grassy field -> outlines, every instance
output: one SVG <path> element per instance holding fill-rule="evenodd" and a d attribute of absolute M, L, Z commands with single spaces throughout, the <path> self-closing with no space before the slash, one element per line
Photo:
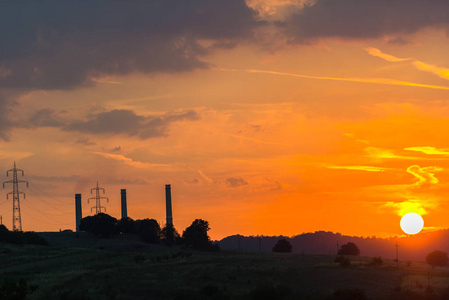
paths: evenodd
<path fill-rule="evenodd" d="M 196 299 L 344 299 L 332 297 L 336 290 L 351 289 L 362 289 L 369 299 L 423 299 L 429 285 L 436 295 L 449 286 L 449 270 L 445 268 L 432 269 L 424 263 L 414 262 L 400 262 L 400 267 L 396 269 L 396 261 L 385 260 L 382 266 L 370 266 L 371 257 L 351 257 L 351 266 L 345 268 L 334 262 L 335 256 L 329 255 L 305 255 L 231 251 L 209 252 L 199 252 L 179 247 L 143 244 L 137 238 L 95 239 L 87 235 L 64 232 L 41 234 L 50 242 L 50 246 L 19 245 L 0 244 L 0 283 L 7 278 L 15 280 L 24 279 L 38 288 L 26 299 Z M 405 296 L 410 291 L 415 292 L 412 296 Z"/>

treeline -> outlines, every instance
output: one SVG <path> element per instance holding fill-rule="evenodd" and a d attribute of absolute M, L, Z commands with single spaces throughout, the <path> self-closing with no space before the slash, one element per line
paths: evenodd
<path fill-rule="evenodd" d="M 396 258 L 396 241 L 398 244 L 398 251 L 400 260 L 419 260 L 424 261 L 427 254 L 437 249 L 444 251 L 449 252 L 449 230 L 441 230 L 433 232 L 421 233 L 415 235 L 386 238 L 370 237 L 362 237 L 348 236 L 337 233 L 323 231 L 319 231 L 312 233 L 304 233 L 293 237 L 279 236 L 249 236 L 235 235 L 226 237 L 218 242 L 222 249 L 228 249 L 271 252 L 273 248 L 280 239 L 286 239 L 292 246 L 292 253 L 317 254 L 336 254 L 341 245 L 351 242 L 356 244 L 359 247 L 361 255 L 368 256 L 381 256 L 387 258 Z"/>
<path fill-rule="evenodd" d="M 5 225 L 0 225 L 0 242 L 4 243 L 17 244 L 21 245 L 24 244 L 48 245 L 47 241 L 36 233 L 34 232 L 11 231 L 8 230 Z"/>
<path fill-rule="evenodd" d="M 197 219 L 192 222 L 192 224 L 183 231 L 181 236 L 173 225 L 167 223 L 162 229 L 156 220 L 152 219 L 144 219 L 134 220 L 130 218 L 123 218 L 119 220 L 105 213 L 100 213 L 93 216 L 89 216 L 82 219 L 79 226 L 79 230 L 91 233 L 96 237 L 105 238 L 110 238 L 120 234 L 128 234 L 137 235 L 143 242 L 150 243 L 163 243 L 169 245 L 184 245 L 195 249 L 204 250 L 218 250 L 219 246 L 213 243 L 208 235 L 210 229 L 208 221 Z"/>

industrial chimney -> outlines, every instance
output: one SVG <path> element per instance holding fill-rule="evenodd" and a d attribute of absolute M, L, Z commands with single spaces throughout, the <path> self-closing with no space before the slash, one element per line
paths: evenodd
<path fill-rule="evenodd" d="M 165 186 L 166 192 L 166 224 L 169 225 L 173 225 L 172 209 L 171 196 L 171 187 L 169 184 Z"/>
<path fill-rule="evenodd" d="M 127 217 L 127 204 L 126 193 L 126 189 L 121 189 L 121 205 L 122 219 L 128 218 Z"/>
<path fill-rule="evenodd" d="M 80 222 L 82 218 L 82 209 L 81 198 L 81 194 L 75 194 L 75 198 L 76 214 L 76 232 L 79 232 L 79 228 Z"/>

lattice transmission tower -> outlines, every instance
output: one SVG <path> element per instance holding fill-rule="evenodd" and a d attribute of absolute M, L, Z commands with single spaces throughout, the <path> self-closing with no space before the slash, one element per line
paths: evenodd
<path fill-rule="evenodd" d="M 103 208 L 105 212 L 106 211 L 106 207 L 102 206 L 101 205 L 100 203 L 101 199 L 106 199 L 108 203 L 109 201 L 108 197 L 100 196 L 100 190 L 103 190 L 103 194 L 105 193 L 105 189 L 104 188 L 100 188 L 97 180 L 97 184 L 96 187 L 91 189 L 91 195 L 94 189 L 96 192 L 96 196 L 94 197 L 88 198 L 88 204 L 90 199 L 91 200 L 95 199 L 96 203 L 96 206 L 91 208 L 91 212 L 95 207 L 96 211 L 96 214 L 101 213 L 101 211 Z"/>
<path fill-rule="evenodd" d="M 8 178 L 11 171 L 12 173 L 13 179 L 2 183 L 4 189 L 6 183 L 13 183 L 13 191 L 7 194 L 7 199 L 9 199 L 9 195 L 13 195 L 13 231 L 22 231 L 22 227 L 20 207 L 20 194 L 23 194 L 24 199 L 26 196 L 24 192 L 19 192 L 19 183 L 25 182 L 28 188 L 28 181 L 18 180 L 18 176 L 17 173 L 20 172 L 22 173 L 22 176 L 24 176 L 24 171 L 16 168 L 16 162 L 14 162 L 14 167 L 6 172 Z"/>

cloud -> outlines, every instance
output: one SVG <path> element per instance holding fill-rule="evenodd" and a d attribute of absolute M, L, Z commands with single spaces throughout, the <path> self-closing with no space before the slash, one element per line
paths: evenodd
<path fill-rule="evenodd" d="M 417 200 L 406 200 L 408 201 L 398 202 L 388 202 L 383 205 L 383 207 L 396 209 L 399 216 L 402 216 L 408 213 L 412 212 L 416 213 L 420 215 L 425 215 L 427 212 L 426 208 L 434 208 L 434 205 L 427 204 L 423 204 L 421 201 Z"/>
<path fill-rule="evenodd" d="M 183 181 L 190 185 L 195 185 L 199 183 L 199 180 L 196 178 L 192 178 L 194 179 L 186 179 Z"/>
<path fill-rule="evenodd" d="M 209 66 L 199 58 L 209 50 L 200 44 L 199 40 L 208 40 L 217 43 L 252 37 L 253 28 L 258 27 L 257 13 L 246 5 L 245 0 L 187 0 L 183 1 L 171 0 L 140 0 L 128 2 L 91 0 L 70 2 L 48 1 L 40 3 L 30 2 L 20 4 L 8 3 L 1 3 L 0 16 L 0 87 L 36 89 L 65 89 L 92 83 L 105 75 L 139 72 L 149 73 L 160 72 L 177 72 L 188 71 Z"/>
<path fill-rule="evenodd" d="M 404 150 L 421 152 L 430 155 L 449 155 L 449 149 L 439 149 L 434 147 L 430 147 L 426 146 L 427 147 L 412 147 L 404 148 Z"/>
<path fill-rule="evenodd" d="M 0 149 L 0 160 L 7 160 L 9 161 L 14 160 L 19 161 L 19 160 L 33 156 L 36 153 L 30 152 L 18 152 L 20 151 L 15 152 L 11 151 L 5 151 Z"/>
<path fill-rule="evenodd" d="M 367 153 L 367 156 L 376 159 L 398 159 L 413 160 L 417 159 L 417 157 L 409 156 L 405 156 L 396 154 L 390 150 L 388 149 L 372 147 L 367 147 L 363 150 Z"/>
<path fill-rule="evenodd" d="M 123 186 L 126 185 L 146 185 L 150 183 L 147 180 L 143 179 L 138 179 L 140 178 L 135 179 L 117 178 L 109 178 L 106 180 L 106 184 L 117 185 Z"/>
<path fill-rule="evenodd" d="M 334 169 L 354 170 L 362 171 L 375 172 L 383 172 L 389 170 L 388 168 L 379 167 L 369 166 L 327 166 L 327 168 Z"/>
<path fill-rule="evenodd" d="M 407 168 L 407 172 L 411 174 L 416 177 L 417 181 L 414 185 L 417 186 L 428 186 L 437 184 L 439 181 L 435 176 L 434 172 L 438 172 L 443 170 L 443 168 L 436 166 L 425 167 L 421 167 L 417 165 L 412 165 Z"/>
<path fill-rule="evenodd" d="M 407 58 L 398 58 L 394 56 L 381 52 L 379 49 L 375 48 L 367 48 L 365 49 L 370 55 L 378 57 L 391 62 L 399 62 L 412 60 L 413 59 Z"/>
<path fill-rule="evenodd" d="M 114 147 L 111 151 L 112 152 L 120 152 L 121 150 L 121 146 L 116 146 L 118 147 Z"/>
<path fill-rule="evenodd" d="M 27 124 L 25 126 L 33 128 L 44 127 L 58 127 L 62 126 L 62 122 L 58 119 L 57 115 L 54 110 L 46 108 L 40 110 L 36 112 L 29 118 Z"/>
<path fill-rule="evenodd" d="M 233 188 L 242 187 L 240 186 L 248 185 L 248 182 L 242 178 L 238 177 L 229 177 L 231 178 L 227 178 L 226 181 L 227 186 Z"/>
<path fill-rule="evenodd" d="M 436 75 L 441 78 L 448 80 L 449 80 L 449 68 L 443 68 L 439 67 L 429 64 L 419 61 L 414 61 L 414 63 L 413 63 L 416 68 L 423 71 L 429 72 Z"/>
<path fill-rule="evenodd" d="M 213 179 L 212 179 L 202 172 L 201 170 L 197 170 L 197 171 L 203 180 L 211 184 L 214 183 Z"/>
<path fill-rule="evenodd" d="M 449 80 L 449 69 L 436 66 L 411 58 L 399 58 L 382 52 L 378 49 L 374 48 L 366 48 L 365 50 L 371 55 L 381 58 L 388 61 L 393 62 L 411 61 L 416 69 L 434 74 L 443 79 Z"/>
<path fill-rule="evenodd" d="M 13 107 L 17 104 L 15 98 L 17 94 L 10 91 L 0 91 L 0 138 L 7 141 L 9 140 L 9 133 L 10 129 L 14 126 L 13 122 L 10 119 L 10 113 Z"/>
<path fill-rule="evenodd" d="M 425 28 L 449 28 L 449 2 L 444 0 L 435 0 L 430 3 L 419 0 L 398 0 L 393 2 L 386 0 L 318 0 L 312 5 L 305 6 L 297 11 L 289 20 L 282 24 L 293 43 L 307 43 L 316 39 L 329 37 L 351 39 L 364 39 L 395 35 L 398 36 L 417 32 Z"/>
<path fill-rule="evenodd" d="M 83 133 L 98 134 L 109 134 L 113 135 L 118 134 L 124 134 L 128 136 L 137 136 L 142 139 L 145 139 L 157 137 L 164 137 L 168 135 L 168 128 L 172 123 L 185 120 L 190 121 L 198 120 L 200 118 L 197 112 L 193 110 L 189 110 L 177 112 L 173 112 L 157 117 L 147 117 L 138 115 L 130 110 L 114 110 L 91 115 L 87 121 L 79 121 L 73 122 L 67 125 L 63 126 L 63 130 L 70 131 L 75 131 Z"/>
<path fill-rule="evenodd" d="M 156 167 L 167 166 L 164 164 L 156 164 L 143 162 L 135 160 L 132 159 L 124 156 L 125 155 L 107 153 L 101 152 L 96 152 L 92 151 L 91 153 L 99 155 L 104 157 L 110 159 L 121 162 L 132 167 L 141 168 L 152 168 Z"/>
<path fill-rule="evenodd" d="M 87 138 L 81 138 L 77 140 L 76 139 L 75 143 L 82 144 L 88 146 L 92 145 L 96 145 L 96 143 L 89 140 L 91 139 Z"/>

